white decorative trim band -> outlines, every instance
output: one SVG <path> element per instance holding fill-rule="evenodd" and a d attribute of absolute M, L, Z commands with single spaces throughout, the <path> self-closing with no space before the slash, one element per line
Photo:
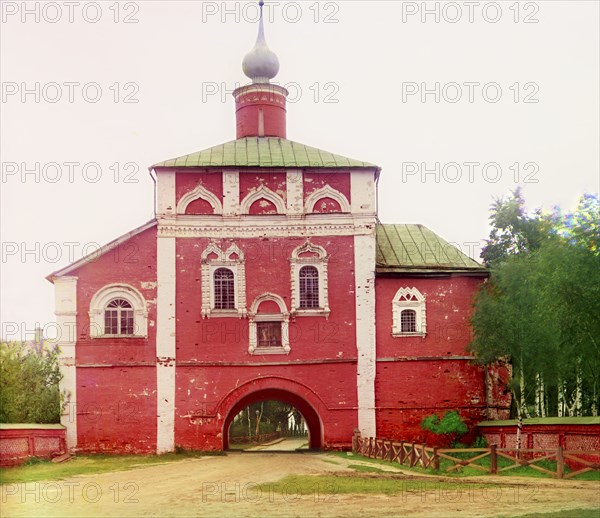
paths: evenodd
<path fill-rule="evenodd" d="M 195 189 L 187 193 L 182 197 L 177 205 L 177 214 L 184 215 L 189 204 L 196 200 L 201 199 L 209 203 L 213 209 L 214 215 L 219 215 L 223 214 L 223 208 L 221 202 L 216 195 L 209 191 L 201 185 L 197 185 Z"/>
<path fill-rule="evenodd" d="M 306 213 L 313 213 L 317 202 L 324 198 L 330 198 L 338 202 L 342 213 L 350 213 L 351 211 L 350 205 L 346 197 L 340 192 L 328 185 L 325 186 L 312 192 L 307 198 L 305 202 L 305 209 Z"/>

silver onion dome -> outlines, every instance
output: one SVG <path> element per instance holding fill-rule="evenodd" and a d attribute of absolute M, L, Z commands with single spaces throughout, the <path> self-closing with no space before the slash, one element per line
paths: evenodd
<path fill-rule="evenodd" d="M 276 76 L 279 70 L 279 61 L 275 53 L 269 49 L 264 36 L 263 11 L 264 1 L 259 2 L 260 9 L 259 32 L 254 48 L 249 52 L 245 56 L 242 63 L 242 68 L 245 75 L 251 79 L 253 83 L 267 83 Z"/>

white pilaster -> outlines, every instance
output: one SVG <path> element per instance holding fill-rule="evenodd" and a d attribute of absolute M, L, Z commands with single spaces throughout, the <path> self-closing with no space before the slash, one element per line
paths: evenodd
<path fill-rule="evenodd" d="M 175 342 L 176 322 L 176 239 L 172 237 L 157 237 L 157 325 L 156 348 L 157 366 L 157 454 L 174 451 L 175 385 L 175 366 L 176 346 Z"/>
<path fill-rule="evenodd" d="M 176 173 L 173 171 L 165 171 L 157 175 L 157 200 L 156 211 L 158 215 L 172 215 L 176 213 Z"/>
<path fill-rule="evenodd" d="M 239 171 L 223 171 L 223 212 L 224 216 L 235 216 L 240 214 L 240 199 L 239 176 Z"/>
<path fill-rule="evenodd" d="M 66 436 L 68 450 L 74 450 L 77 446 L 77 391 L 75 357 L 76 331 L 77 301 L 77 277 L 67 276 L 54 278 L 55 294 L 55 309 L 56 321 L 59 333 L 57 340 L 57 345 L 60 349 L 60 356 L 59 361 L 62 378 L 59 383 L 60 391 L 66 393 L 68 401 L 61 415 L 61 424 L 67 427 Z"/>
<path fill-rule="evenodd" d="M 287 215 L 301 215 L 303 212 L 303 177 L 302 170 L 298 169 L 287 170 L 286 182 L 287 192 Z"/>
<path fill-rule="evenodd" d="M 372 215 L 376 215 L 377 211 L 376 202 L 376 195 L 374 171 L 363 171 L 359 170 L 351 172 L 351 209 L 353 214 Z"/>
<path fill-rule="evenodd" d="M 375 321 L 375 266 L 376 256 L 375 225 L 373 230 L 371 235 L 354 236 L 354 240 L 356 315 L 356 336 L 358 353 L 357 370 L 358 420 L 358 426 L 363 436 L 376 438 L 375 391 L 376 356 Z"/>

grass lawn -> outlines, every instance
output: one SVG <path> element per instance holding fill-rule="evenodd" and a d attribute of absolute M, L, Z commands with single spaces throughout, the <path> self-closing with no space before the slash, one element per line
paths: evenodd
<path fill-rule="evenodd" d="M 598 518 L 600 512 L 596 509 L 575 509 L 568 511 L 562 511 L 546 513 L 537 513 L 522 515 L 518 518 Z"/>
<path fill-rule="evenodd" d="M 285 477 L 278 482 L 261 484 L 253 490 L 275 494 L 280 494 L 285 497 L 291 495 L 320 495 L 327 494 L 331 495 L 340 494 L 380 494 L 392 496 L 404 493 L 416 493 L 440 491 L 446 490 L 451 491 L 463 491 L 466 495 L 469 490 L 480 488 L 493 488 L 502 486 L 491 484 L 464 484 L 464 488 L 459 483 L 449 482 L 429 481 L 410 479 L 408 480 L 388 477 L 384 478 L 373 476 L 356 474 L 339 476 L 331 475 L 316 476 L 312 475 L 293 475 Z"/>
<path fill-rule="evenodd" d="M 452 461 L 445 459 L 441 459 L 440 464 L 440 471 L 437 472 L 430 468 L 410 467 L 406 465 L 402 465 L 397 462 L 393 463 L 377 459 L 373 459 L 354 454 L 351 456 L 344 452 L 333 452 L 330 454 L 348 459 L 353 459 L 388 466 L 392 466 L 400 470 L 409 470 L 417 473 L 442 475 L 451 477 L 480 476 L 484 476 L 487 474 L 470 466 L 464 466 L 450 472 L 444 470 L 453 465 Z M 523 476 L 543 478 L 552 478 L 551 476 L 526 466 L 518 466 L 520 467 L 497 473 L 501 476 Z M 591 471 L 573 477 L 573 480 L 585 480 L 600 481 L 600 472 Z M 547 460 L 536 463 L 542 467 L 549 470 L 556 470 L 556 462 Z M 498 468 L 506 467 L 514 463 L 509 460 L 498 456 Z M 483 467 L 490 467 L 490 458 L 486 457 L 477 461 L 477 464 Z M 473 457 L 479 454 L 460 453 L 451 455 L 457 458 L 466 458 Z M 565 466 L 565 473 L 570 473 L 569 468 Z"/>
<path fill-rule="evenodd" d="M 195 458 L 222 453 L 220 452 L 183 452 L 181 453 L 172 453 L 161 455 L 87 455 L 77 456 L 66 462 L 58 463 L 42 460 L 38 461 L 34 460 L 25 465 L 5 468 L 0 468 L 0 484 L 32 482 L 46 480 L 59 480 L 83 474 L 95 474 L 113 471 L 120 471 L 166 463 L 175 462 L 191 458 Z"/>

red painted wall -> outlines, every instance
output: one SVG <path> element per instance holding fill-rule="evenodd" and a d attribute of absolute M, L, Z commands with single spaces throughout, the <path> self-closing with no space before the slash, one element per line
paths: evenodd
<path fill-rule="evenodd" d="M 321 188 L 327 185 L 340 192 L 346 197 L 349 203 L 351 203 L 351 182 L 350 173 L 332 170 L 332 171 L 327 173 L 319 172 L 304 172 L 304 196 L 305 200 L 312 192 Z"/>
<path fill-rule="evenodd" d="M 447 276 L 438 278 L 378 277 L 376 281 L 377 351 L 376 399 L 378 436 L 391 439 L 435 443 L 435 436 L 420 428 L 420 423 L 425 416 L 435 413 L 441 416 L 448 410 L 457 410 L 471 427 L 486 417 L 485 370 L 481 367 L 473 365 L 463 357 L 470 356 L 466 349 L 470 341 L 471 332 L 469 324 L 473 296 L 481 282 L 481 278 L 463 276 Z M 426 299 L 427 336 L 423 337 L 392 337 L 392 301 L 398 289 L 416 287 Z"/>
<path fill-rule="evenodd" d="M 151 228 L 127 240 L 113 250 L 77 269 L 71 274 L 78 277 L 77 288 L 78 335 L 76 344 L 78 448 L 88 451 L 154 451 L 156 447 L 156 326 L 156 228 Z M 91 338 L 89 331 L 90 322 L 88 313 L 93 295 L 104 286 L 115 283 L 123 283 L 133 286 L 142 293 L 148 305 L 148 338 Z"/>
<path fill-rule="evenodd" d="M 180 172 L 176 173 L 176 203 L 178 203 L 184 195 L 193 190 L 199 185 L 201 185 L 216 196 L 222 203 L 223 199 L 223 187 L 222 172 L 213 170 L 200 170 L 196 172 Z"/>
<path fill-rule="evenodd" d="M 176 341 L 178 366 L 176 376 L 176 443 L 187 448 L 200 449 L 220 449 L 223 445 L 222 429 L 229 407 L 222 401 L 232 389 L 246 383 L 253 387 L 265 376 L 283 376 L 290 382 L 308 386 L 322 404 L 320 417 L 326 423 L 324 444 L 348 444 L 357 421 L 356 412 L 356 364 L 355 313 L 353 268 L 354 254 L 352 237 L 311 238 L 312 243 L 324 247 L 329 255 L 329 304 L 332 310 L 328 319 L 322 316 L 300 316 L 290 319 L 290 354 L 269 356 L 249 355 L 249 325 L 247 319 L 231 318 L 201 318 L 201 253 L 212 241 L 224 251 L 234 242 L 245 255 L 247 305 L 249 309 L 256 297 L 268 291 L 282 296 L 289 311 L 292 305 L 291 296 L 290 258 L 293 249 L 304 244 L 307 240 L 297 238 L 241 239 L 235 240 L 177 239 L 177 328 Z M 333 360 L 345 363 L 320 364 L 276 365 L 281 362 L 312 362 L 316 360 Z M 211 418 L 201 419 L 203 426 L 199 427 L 198 414 L 212 416 L 221 413 L 221 419 Z"/>
<path fill-rule="evenodd" d="M 285 171 L 271 172 L 258 171 L 256 172 L 241 172 L 239 176 L 240 192 L 240 202 L 243 202 L 244 199 L 262 185 L 263 185 L 280 196 L 285 204 L 287 197 L 287 175 Z"/>

